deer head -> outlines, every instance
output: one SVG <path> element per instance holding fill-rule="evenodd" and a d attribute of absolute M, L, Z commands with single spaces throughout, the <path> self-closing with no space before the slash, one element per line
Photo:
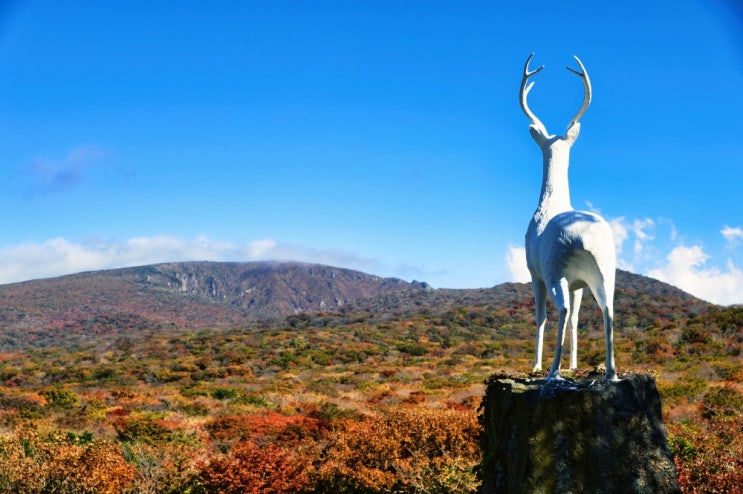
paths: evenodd
<path fill-rule="evenodd" d="M 589 105 L 591 100 L 591 84 L 586 70 L 579 58 L 575 55 L 574 57 L 581 70 L 576 70 L 568 66 L 566 68 L 571 72 L 577 75 L 583 80 L 584 88 L 584 99 L 582 105 L 576 114 L 569 122 L 565 136 L 560 136 L 550 135 L 547 131 L 544 125 L 528 107 L 527 98 L 529 92 L 533 86 L 534 81 L 529 82 L 529 78 L 541 71 L 545 66 L 541 66 L 534 70 L 529 71 L 529 64 L 535 53 L 531 53 L 527 59 L 524 68 L 523 76 L 520 88 L 520 102 L 522 109 L 531 122 L 530 129 L 530 133 L 539 146 L 544 150 L 555 146 L 562 147 L 562 142 L 567 144 L 568 149 L 578 136 L 580 129 L 579 119 L 583 116 Z"/>

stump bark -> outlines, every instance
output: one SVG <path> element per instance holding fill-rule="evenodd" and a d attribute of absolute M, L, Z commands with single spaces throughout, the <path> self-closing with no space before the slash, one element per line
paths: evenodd
<path fill-rule="evenodd" d="M 662 421 L 660 396 L 651 375 L 625 375 L 620 382 L 605 383 L 600 376 L 593 380 L 548 381 L 541 379 L 520 379 L 490 378 L 483 402 L 483 413 L 480 418 L 484 427 L 482 442 L 483 458 L 481 466 L 482 494 L 501 493 L 623 493 L 680 493 L 673 458 L 668 447 L 665 427 Z"/>

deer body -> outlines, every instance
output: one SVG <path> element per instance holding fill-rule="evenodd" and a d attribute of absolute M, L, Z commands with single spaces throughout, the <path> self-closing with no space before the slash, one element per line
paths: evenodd
<path fill-rule="evenodd" d="M 530 72 L 528 66 L 533 53 L 526 62 L 521 88 L 521 107 L 531 120 L 530 133 L 543 153 L 543 174 L 539 203 L 529 224 L 525 238 L 527 265 L 531 275 L 535 299 L 537 328 L 535 370 L 541 370 L 543 339 L 546 320 L 546 302 L 549 295 L 558 310 L 558 326 L 554 359 L 547 379 L 560 379 L 560 365 L 565 332 L 569 330 L 571 344 L 570 369 L 577 368 L 577 326 L 579 309 L 584 287 L 590 290 L 602 311 L 606 346 L 606 381 L 617 381 L 613 345 L 613 306 L 616 260 L 611 228 L 605 220 L 595 213 L 574 210 L 571 204 L 568 179 L 569 152 L 580 131 L 579 119 L 587 109 L 591 95 L 590 82 L 582 63 L 576 58 L 583 72 L 571 70 L 583 79 L 585 88 L 585 99 L 582 107 L 570 123 L 564 136 L 549 135 L 544 126 L 528 108 L 526 97 L 532 85 L 526 86 L 527 79 L 543 68 Z"/>

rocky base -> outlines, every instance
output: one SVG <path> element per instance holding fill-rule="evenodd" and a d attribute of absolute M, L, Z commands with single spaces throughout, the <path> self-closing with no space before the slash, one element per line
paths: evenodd
<path fill-rule="evenodd" d="M 653 378 L 648 375 L 624 375 L 620 382 L 606 383 L 601 379 L 547 381 L 543 379 L 513 379 L 494 377 L 488 382 L 481 418 L 485 430 L 482 441 L 483 461 L 481 466 L 482 494 L 505 493 L 679 493 L 675 466 L 667 443 L 665 426 L 662 421 L 660 397 Z"/>

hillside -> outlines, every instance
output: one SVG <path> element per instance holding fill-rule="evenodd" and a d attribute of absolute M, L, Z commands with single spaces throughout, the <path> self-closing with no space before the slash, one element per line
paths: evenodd
<path fill-rule="evenodd" d="M 360 299 L 343 310 L 352 309 L 368 313 L 369 317 L 382 319 L 392 316 L 422 312 L 439 313 L 465 306 L 474 306 L 507 309 L 510 311 L 527 309 L 530 315 L 526 316 L 531 323 L 534 307 L 531 283 L 514 283 L 508 282 L 490 288 L 472 289 L 442 289 L 419 291 L 403 291 L 386 294 L 369 299 Z M 624 271 L 618 269 L 616 280 L 615 308 L 617 323 L 621 325 L 623 321 L 632 325 L 643 324 L 658 317 L 676 320 L 695 314 L 706 313 L 714 305 L 697 298 L 677 288 L 654 279 Z M 585 289 L 582 303 L 581 322 L 592 313 L 594 317 L 598 317 L 598 307 L 589 291 Z"/>
<path fill-rule="evenodd" d="M 277 319 L 304 312 L 334 309 L 362 298 L 370 298 L 385 294 L 427 291 L 427 284 L 379 277 L 351 270 L 313 264 L 264 262 L 242 263 L 184 262 L 91 272 L 0 286 L 0 348 L 17 348 L 25 345 L 44 346 L 62 337 L 74 344 L 96 335 L 149 333 L 174 328 L 221 328 L 264 319 Z"/>

